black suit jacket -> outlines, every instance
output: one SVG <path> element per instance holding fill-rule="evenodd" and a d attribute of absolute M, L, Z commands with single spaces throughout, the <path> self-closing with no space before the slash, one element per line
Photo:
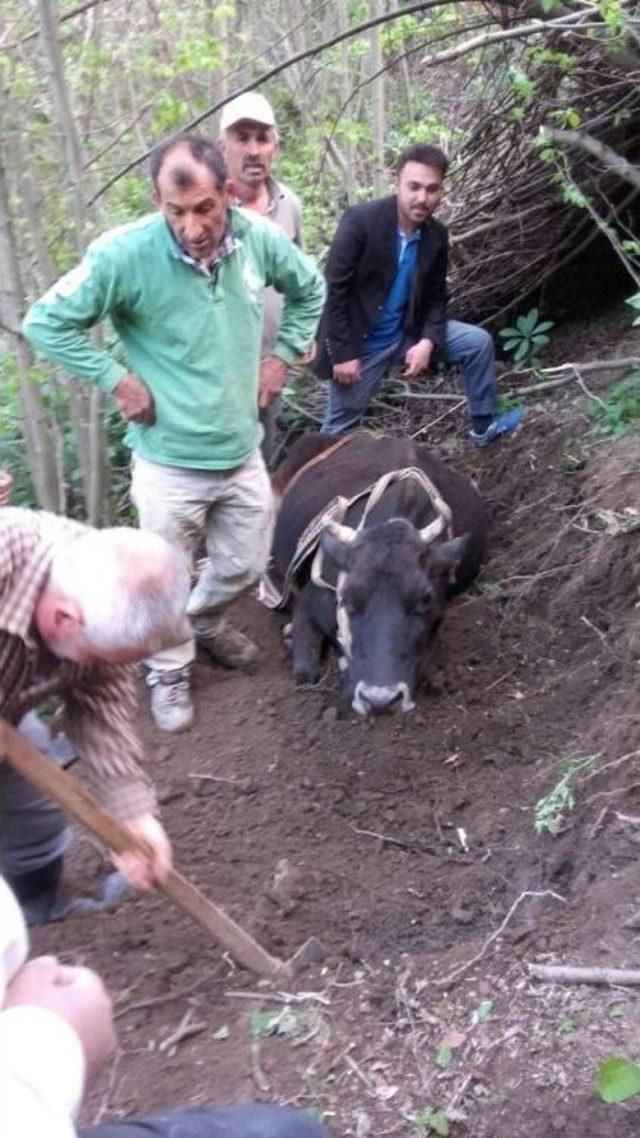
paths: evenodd
<path fill-rule="evenodd" d="M 398 223 L 396 195 L 351 206 L 343 215 L 329 250 L 325 271 L 328 289 L 326 305 L 319 325 L 317 357 L 313 368 L 320 378 L 331 378 L 334 364 L 362 357 L 364 339 L 374 326 L 397 271 L 397 243 Z M 438 347 L 444 340 L 447 300 L 446 278 L 448 258 L 448 237 L 446 226 L 431 217 L 420 228 L 420 240 L 409 301 L 405 317 L 405 332 L 415 339 L 429 338 Z"/>

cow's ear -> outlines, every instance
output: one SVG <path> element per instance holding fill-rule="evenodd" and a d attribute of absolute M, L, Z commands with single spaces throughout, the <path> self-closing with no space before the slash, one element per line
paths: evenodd
<path fill-rule="evenodd" d="M 429 563 L 432 567 L 441 569 L 448 572 L 458 567 L 467 550 L 471 535 L 466 534 L 451 540 L 441 543 L 434 544 L 429 547 Z"/>
<path fill-rule="evenodd" d="M 320 537 L 320 545 L 323 552 L 328 558 L 329 556 L 339 571 L 345 571 L 350 567 L 351 559 L 352 543 L 343 541 L 335 537 L 328 530 L 324 530 Z"/>

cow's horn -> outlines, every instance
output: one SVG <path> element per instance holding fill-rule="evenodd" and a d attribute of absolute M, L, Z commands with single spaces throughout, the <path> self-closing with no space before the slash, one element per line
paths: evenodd
<path fill-rule="evenodd" d="M 421 540 L 424 545 L 428 545 L 443 532 L 447 524 L 447 520 L 445 516 L 440 514 L 437 518 L 419 531 L 419 535 Z"/>
<path fill-rule="evenodd" d="M 330 535 L 338 541 L 345 543 L 350 543 L 354 541 L 357 535 L 355 530 L 348 526 L 339 523 L 332 519 L 328 519 L 325 524 L 325 528 Z"/>

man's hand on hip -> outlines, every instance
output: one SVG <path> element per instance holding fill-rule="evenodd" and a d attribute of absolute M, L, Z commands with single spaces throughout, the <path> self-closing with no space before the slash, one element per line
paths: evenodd
<path fill-rule="evenodd" d="M 261 362 L 259 380 L 259 408 L 267 408 L 277 397 L 283 388 L 287 371 L 287 364 L 277 356 L 271 356 L 266 358 Z"/>
<path fill-rule="evenodd" d="M 352 385 L 358 382 L 361 378 L 360 359 L 355 359 L 337 364 L 333 365 L 333 379 L 337 382 L 346 385 Z"/>
<path fill-rule="evenodd" d="M 151 393 L 142 381 L 132 374 L 127 374 L 118 383 L 113 392 L 119 411 L 125 419 L 147 425 L 152 425 L 156 420 L 154 400 Z"/>
<path fill-rule="evenodd" d="M 120 855 L 112 854 L 112 859 L 115 866 L 134 887 L 143 890 L 152 889 L 157 882 L 164 882 L 172 865 L 172 854 L 170 842 L 160 822 L 150 813 L 128 821 L 123 825 L 149 849 L 149 854 L 131 850 Z"/>
<path fill-rule="evenodd" d="M 424 338 L 408 349 L 405 355 L 405 368 L 403 374 L 404 378 L 414 378 L 426 371 L 429 366 L 434 347 L 433 341 Z"/>

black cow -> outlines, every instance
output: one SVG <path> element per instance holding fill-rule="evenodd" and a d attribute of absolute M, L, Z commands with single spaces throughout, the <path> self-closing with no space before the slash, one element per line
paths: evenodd
<path fill-rule="evenodd" d="M 448 598 L 466 587 L 477 574 L 483 554 L 486 520 L 484 505 L 471 481 L 432 455 L 427 448 L 407 440 L 359 431 L 339 439 L 316 436 L 302 438 L 274 476 L 274 489 L 282 494 L 274 538 L 270 581 L 283 602 L 293 601 L 292 640 L 295 681 L 306 684 L 317 680 L 323 644 L 328 640 L 339 648 L 346 696 L 358 713 L 411 709 L 420 678 Z M 299 543 L 304 532 L 309 540 L 303 549 Z"/>

